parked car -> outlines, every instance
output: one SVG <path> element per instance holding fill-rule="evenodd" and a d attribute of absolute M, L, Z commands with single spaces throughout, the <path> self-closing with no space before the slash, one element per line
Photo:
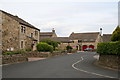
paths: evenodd
<path fill-rule="evenodd" d="M 88 48 L 84 49 L 84 51 L 93 51 L 93 49 L 91 48 Z"/>

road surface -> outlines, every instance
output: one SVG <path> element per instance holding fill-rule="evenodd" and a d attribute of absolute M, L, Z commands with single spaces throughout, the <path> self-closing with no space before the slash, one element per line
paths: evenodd
<path fill-rule="evenodd" d="M 96 66 L 93 64 L 96 60 L 93 56 L 97 55 L 98 54 L 87 52 L 81 52 L 79 53 L 71 54 L 67 55 L 59 56 L 54 57 L 42 60 L 30 62 L 26 62 L 22 63 L 9 65 L 3 66 L 3 78 L 117 78 L 118 76 L 118 72 L 116 71 L 111 70 L 103 68 Z"/>

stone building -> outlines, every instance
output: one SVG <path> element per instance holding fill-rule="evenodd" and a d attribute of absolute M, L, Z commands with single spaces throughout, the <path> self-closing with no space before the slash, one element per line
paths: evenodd
<path fill-rule="evenodd" d="M 84 51 L 86 48 L 90 48 L 95 49 L 97 48 L 97 44 L 100 42 L 102 42 L 101 33 L 99 32 L 94 32 L 88 33 L 90 32 L 86 33 L 71 33 L 69 37 L 64 37 L 50 36 L 48 37 L 48 35 L 52 35 L 47 32 L 44 32 L 44 37 L 39 37 L 42 39 L 48 38 L 52 40 L 55 41 L 61 42 L 61 43 L 58 48 L 61 49 L 66 49 L 66 46 L 69 45 L 73 47 L 75 49 Z"/>
<path fill-rule="evenodd" d="M 0 54 L 2 50 L 2 13 L 0 11 Z"/>
<path fill-rule="evenodd" d="M 15 16 L 4 11 L 0 10 L 0 14 L 2 15 L 0 18 L 1 21 L 2 19 L 1 23 L 2 21 L 2 25 L 0 29 L 1 29 L 2 33 L 1 32 L 2 36 L 2 50 L 5 51 L 14 51 L 22 49 L 31 49 L 35 50 L 35 46 L 37 42 L 38 44 L 39 40 L 39 36 L 40 30 L 27 22 L 17 16 Z"/>
<path fill-rule="evenodd" d="M 101 37 L 99 32 L 83 33 L 73 33 L 75 32 L 71 33 L 71 35 L 69 37 L 72 42 L 71 44 L 70 42 L 70 45 L 79 50 L 82 50 L 83 51 L 87 48 L 97 49 L 97 45 L 100 41 L 101 43 Z"/>
<path fill-rule="evenodd" d="M 103 34 L 102 38 L 102 42 L 110 42 L 111 40 L 112 34 Z"/>
<path fill-rule="evenodd" d="M 40 40 L 44 39 L 49 38 L 57 37 L 57 35 L 54 29 L 53 27 L 52 32 L 40 32 Z"/>
<path fill-rule="evenodd" d="M 50 39 L 52 40 L 61 42 L 60 46 L 59 44 L 59 49 L 66 49 L 66 46 L 69 45 L 73 47 L 75 49 L 83 51 L 87 48 L 97 49 L 95 48 L 97 48 L 97 44 L 100 42 L 102 42 L 102 41 L 101 37 L 100 32 L 93 32 L 89 33 L 71 33 L 69 37 L 51 37 Z"/>

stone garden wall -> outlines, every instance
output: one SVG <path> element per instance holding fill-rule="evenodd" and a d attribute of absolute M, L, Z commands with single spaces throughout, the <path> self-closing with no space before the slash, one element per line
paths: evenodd
<path fill-rule="evenodd" d="M 28 61 L 28 58 L 44 58 L 51 57 L 59 55 L 63 55 L 67 53 L 65 52 L 60 51 L 56 51 L 52 53 L 48 52 L 30 52 L 22 54 L 8 55 L 3 55 L 2 58 L 2 64 L 10 64 L 15 63 L 24 62 Z"/>
<path fill-rule="evenodd" d="M 20 54 L 16 54 L 18 55 L 3 55 L 2 58 L 2 64 L 9 64 L 22 62 L 27 62 L 28 60 L 28 58 L 27 57 Z"/>
<path fill-rule="evenodd" d="M 119 59 L 117 55 L 100 55 L 99 59 L 98 64 L 105 67 L 116 69 L 118 69 L 119 66 L 118 66 L 120 63 Z"/>

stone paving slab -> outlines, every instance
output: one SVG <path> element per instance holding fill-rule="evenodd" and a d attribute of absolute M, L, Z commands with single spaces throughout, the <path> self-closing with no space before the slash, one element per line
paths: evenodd
<path fill-rule="evenodd" d="M 34 61 L 46 59 L 47 58 L 28 58 L 28 61 Z"/>

